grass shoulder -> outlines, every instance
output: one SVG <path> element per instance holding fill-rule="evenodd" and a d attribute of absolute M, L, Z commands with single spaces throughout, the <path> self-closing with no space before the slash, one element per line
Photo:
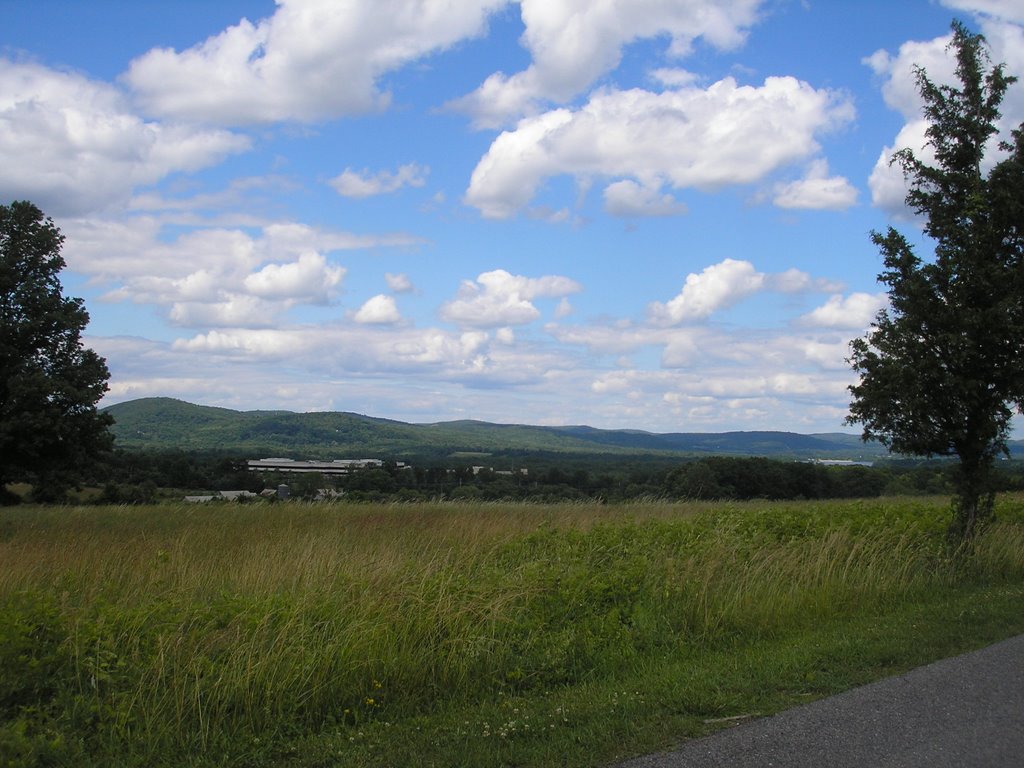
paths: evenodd
<path fill-rule="evenodd" d="M 921 603 L 884 614 L 842 620 L 802 632 L 725 647 L 700 648 L 646 665 L 619 677 L 561 689 L 539 697 L 501 697 L 480 707 L 447 709 L 404 723 L 374 723 L 353 733 L 322 733 L 286 748 L 280 755 L 283 765 L 450 766 L 600 766 L 675 747 L 685 739 L 698 738 L 756 717 L 766 716 L 995 642 L 1024 631 L 1024 620 L 1018 610 L 1024 587 L 1001 586 L 954 590 Z"/>

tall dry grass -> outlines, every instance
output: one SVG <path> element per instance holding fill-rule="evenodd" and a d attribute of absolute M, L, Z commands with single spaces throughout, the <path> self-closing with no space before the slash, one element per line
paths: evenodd
<path fill-rule="evenodd" d="M 406 717 L 507 692 L 540 691 L 618 672 L 652 657 L 722 642 L 751 641 L 848 614 L 883 609 L 965 578 L 1020 578 L 1024 573 L 1024 529 L 1010 521 L 982 538 L 968 570 L 951 559 L 944 548 L 945 505 L 938 501 L 884 500 L 872 503 L 695 505 L 650 502 L 630 505 L 413 504 L 388 507 L 290 504 L 12 510 L 0 518 L 0 606 L 14 626 L 50 639 L 50 677 L 13 690 L 34 692 L 48 717 L 115 750 L 136 749 L 139 755 L 217 749 L 259 735 Z"/>

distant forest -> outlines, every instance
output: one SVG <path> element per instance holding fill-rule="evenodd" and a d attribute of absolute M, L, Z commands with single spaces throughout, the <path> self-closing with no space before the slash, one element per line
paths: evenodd
<path fill-rule="evenodd" d="M 894 458 L 877 444 L 864 444 L 854 435 L 803 435 L 779 432 L 690 433 L 658 434 L 637 431 L 460 422 L 416 425 L 348 413 L 241 412 L 191 404 L 167 398 L 148 398 L 111 406 L 117 449 L 94 470 L 89 498 L 112 503 L 130 503 L 230 490 L 259 491 L 287 483 L 293 499 L 340 498 L 355 501 L 408 501 L 448 499 L 560 501 L 575 499 L 613 502 L 647 497 L 684 500 L 819 499 L 950 493 L 955 462 Z M 246 460 L 271 456 L 311 459 L 372 458 L 384 460 L 384 466 L 341 475 L 253 473 L 246 468 Z M 999 462 L 999 490 L 1024 489 L 1024 461 L 1015 443 L 1013 460 Z M 828 465 L 810 459 L 862 459 L 874 464 Z"/>
<path fill-rule="evenodd" d="M 103 490 L 95 500 L 106 503 L 147 503 L 160 498 L 178 498 L 186 492 L 233 490 L 259 491 L 287 483 L 294 499 L 312 499 L 325 496 L 353 501 L 408 501 L 438 499 L 560 501 L 576 499 L 615 502 L 647 497 L 679 500 L 818 499 L 940 494 L 949 493 L 954 465 L 947 461 L 889 460 L 872 466 L 823 464 L 766 458 L 713 456 L 690 459 L 593 455 L 534 454 L 517 467 L 480 467 L 472 457 L 421 466 L 403 467 L 388 461 L 382 467 L 357 470 L 347 475 L 260 473 L 248 471 L 243 458 L 170 450 L 118 451 L 98 468 L 90 484 Z M 998 490 L 1024 490 L 1024 461 L 1001 461 Z"/>

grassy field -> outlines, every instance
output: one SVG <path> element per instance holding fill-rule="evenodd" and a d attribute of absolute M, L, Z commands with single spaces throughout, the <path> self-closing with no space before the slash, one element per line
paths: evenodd
<path fill-rule="evenodd" d="M 952 558 L 944 544 L 948 499 L 902 499 L 823 503 L 560 505 L 469 504 L 349 505 L 276 504 L 81 508 L 20 507 L 0 510 L 0 765 L 152 766 L 605 765 L 712 730 L 1024 631 L 1024 497 L 1005 497 L 998 502 L 998 519 L 967 558 Z"/>

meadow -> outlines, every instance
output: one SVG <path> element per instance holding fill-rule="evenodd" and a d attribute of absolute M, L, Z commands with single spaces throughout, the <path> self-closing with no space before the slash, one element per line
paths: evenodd
<path fill-rule="evenodd" d="M 969 554 L 957 556 L 947 547 L 948 498 L 896 498 L 827 502 L 668 503 L 654 500 L 622 504 L 415 503 L 386 505 L 281 503 L 99 507 L 19 507 L 0 509 L 0 765 L 152 766 L 604 765 L 1024 631 L 1024 496 L 1006 495 L 997 502 L 997 519 Z"/>

